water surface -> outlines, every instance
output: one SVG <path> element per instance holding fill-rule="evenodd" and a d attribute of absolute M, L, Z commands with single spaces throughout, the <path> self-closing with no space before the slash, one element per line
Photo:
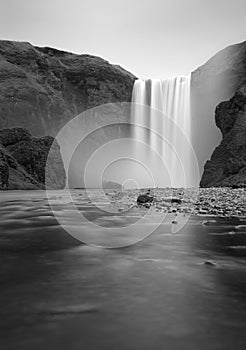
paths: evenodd
<path fill-rule="evenodd" d="M 129 350 L 133 349 L 246 349 L 246 220 L 237 218 L 212 218 L 209 225 L 202 224 L 203 217 L 191 217 L 188 224 L 178 233 L 171 233 L 163 223 L 151 236 L 135 245 L 119 249 L 104 249 L 83 245 L 65 232 L 59 225 L 51 212 L 44 192 L 40 191 L 0 192 L 0 265 L 0 307 L 1 349 L 36 350 L 73 349 L 125 349 Z M 83 192 L 78 190 L 73 193 L 87 213 L 93 213 L 90 218 L 110 225 L 115 219 L 115 214 L 104 216 L 87 202 Z M 69 212 L 64 205 L 59 208 L 62 215 L 69 217 Z M 127 224 L 130 217 L 125 217 Z"/>

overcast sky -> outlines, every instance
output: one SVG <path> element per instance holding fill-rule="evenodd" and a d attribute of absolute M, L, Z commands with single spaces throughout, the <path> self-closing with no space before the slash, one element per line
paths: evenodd
<path fill-rule="evenodd" d="M 246 0 L 67 0 L 0 0 L 0 33 L 1 39 L 28 41 L 35 45 L 42 46 L 50 46 L 78 53 L 87 53 L 103 57 L 112 63 L 119 64 L 139 77 L 144 78 L 163 78 L 183 74 L 187 74 L 206 61 L 216 52 L 228 45 L 246 40 Z"/>

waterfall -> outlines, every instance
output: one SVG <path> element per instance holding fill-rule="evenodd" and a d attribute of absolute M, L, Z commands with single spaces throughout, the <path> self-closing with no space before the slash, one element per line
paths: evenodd
<path fill-rule="evenodd" d="M 135 150 L 134 154 L 135 158 L 145 163 L 156 178 L 155 185 L 161 187 L 190 187 L 194 185 L 194 180 L 192 177 L 192 153 L 190 129 L 190 76 L 181 76 L 164 80 L 151 79 L 145 80 L 136 80 L 133 88 L 132 97 L 132 103 L 131 122 L 133 126 L 132 136 L 135 141 Z M 146 153 L 146 145 L 148 145 L 149 151 Z"/>

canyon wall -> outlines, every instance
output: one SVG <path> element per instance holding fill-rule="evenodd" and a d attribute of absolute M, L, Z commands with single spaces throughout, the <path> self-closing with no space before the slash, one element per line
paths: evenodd
<path fill-rule="evenodd" d="M 205 165 L 203 174 L 200 185 L 203 187 L 219 186 L 246 187 L 246 83 L 240 87 L 229 101 L 222 102 L 217 106 L 215 114 L 217 127 L 221 130 L 222 136 L 223 138 L 220 144 L 214 151 L 210 159 Z"/>
<path fill-rule="evenodd" d="M 234 95 L 238 88 L 242 86 L 246 80 L 246 42 L 244 42 L 227 47 L 219 52 L 203 65 L 194 71 L 191 76 L 191 106 L 192 118 L 191 122 L 192 128 L 192 143 L 196 153 L 201 174 L 202 174 L 204 165 L 211 156 L 214 150 L 222 140 L 222 135 L 216 124 L 215 117 L 215 111 L 218 104 L 223 101 L 228 100 Z"/>
<path fill-rule="evenodd" d="M 19 127 L 27 129 L 32 135 L 40 137 L 50 135 L 54 137 L 67 122 L 80 113 L 92 107 L 111 102 L 131 102 L 132 88 L 136 77 L 119 66 L 113 65 L 101 58 L 89 55 L 80 55 L 49 48 L 40 48 L 24 42 L 0 41 L 0 129 L 6 128 Z M 196 153 L 200 170 L 202 175 L 201 186 L 213 186 L 241 184 L 245 149 L 243 143 L 234 143 L 237 139 L 243 140 L 245 119 L 244 108 L 244 93 L 246 78 L 246 41 L 226 48 L 215 55 L 207 62 L 192 73 L 191 78 L 192 143 Z M 2 145 L 0 149 L 0 172 L 7 174 L 6 158 L 11 159 L 6 152 L 6 148 Z M 25 140 L 32 147 L 36 147 L 36 143 Z M 4 175 L 1 181 L 6 182 Z M 124 135 L 128 132 L 126 128 Z"/>
<path fill-rule="evenodd" d="M 113 102 L 127 102 L 131 100 L 132 87 L 136 78 L 130 73 L 119 66 L 113 65 L 101 58 L 89 55 L 79 55 L 50 48 L 39 48 L 25 42 L 0 41 L 0 128 L 21 127 L 28 129 L 35 136 L 42 136 L 47 135 L 56 136 L 57 132 L 71 119 L 85 110 L 103 104 Z"/>

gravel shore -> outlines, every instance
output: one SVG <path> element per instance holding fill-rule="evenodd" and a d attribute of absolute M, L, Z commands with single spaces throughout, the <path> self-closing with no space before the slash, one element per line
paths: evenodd
<path fill-rule="evenodd" d="M 246 190 L 243 188 L 234 189 L 228 188 L 219 188 L 215 187 L 213 188 L 185 189 L 165 188 L 157 188 L 153 189 L 127 190 L 122 191 L 114 190 L 108 190 L 106 193 L 112 205 L 119 211 L 123 211 L 137 206 L 141 206 L 156 211 L 172 213 L 191 213 L 197 215 L 228 217 L 235 216 L 246 217 Z M 146 199 L 146 203 L 138 204 L 137 200 L 140 195 L 145 195 L 150 198 L 150 200 Z"/>

